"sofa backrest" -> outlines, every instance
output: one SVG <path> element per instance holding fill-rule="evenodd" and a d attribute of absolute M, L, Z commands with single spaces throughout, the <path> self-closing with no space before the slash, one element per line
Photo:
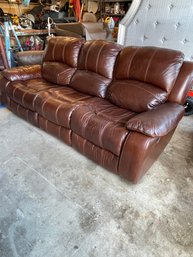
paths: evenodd
<path fill-rule="evenodd" d="M 121 46 L 114 43 L 102 40 L 94 40 L 92 41 L 87 41 L 83 46 L 80 53 L 78 64 L 78 68 L 71 80 L 70 86 L 79 91 L 92 95 L 102 97 L 104 98 L 106 93 L 107 88 L 111 82 L 113 77 L 114 66 L 116 61 L 117 56 L 122 48 Z"/>
<path fill-rule="evenodd" d="M 78 58 L 80 50 L 84 42 L 84 40 L 82 39 L 70 37 L 54 37 L 56 38 L 51 38 L 48 43 L 48 45 L 45 54 L 42 67 L 42 73 L 44 78 L 49 81 L 60 85 L 65 85 L 69 84 L 71 78 L 77 68 Z"/>
<path fill-rule="evenodd" d="M 114 80 L 108 89 L 107 96 L 108 99 L 115 104 L 121 107 L 132 110 L 135 112 L 142 112 L 153 108 L 166 101 L 174 85 L 183 62 L 184 55 L 178 51 L 154 47 L 125 47 L 120 53 L 118 57 L 115 69 L 115 76 Z"/>

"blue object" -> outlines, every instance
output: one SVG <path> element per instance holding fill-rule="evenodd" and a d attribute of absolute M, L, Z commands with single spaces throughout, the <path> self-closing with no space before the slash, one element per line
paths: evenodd
<path fill-rule="evenodd" d="M 12 55 L 11 48 L 10 38 L 10 34 L 9 30 L 11 29 L 12 32 L 16 40 L 19 47 L 19 50 L 22 51 L 23 51 L 21 44 L 15 31 L 11 22 L 12 21 L 4 21 L 4 32 L 1 25 L 0 26 L 0 31 L 4 37 L 5 45 L 5 49 L 8 62 L 9 67 L 11 67 L 15 66 L 14 59 Z"/>
<path fill-rule="evenodd" d="M 29 7 L 30 0 L 23 0 L 22 3 L 23 5 L 27 7 L 28 5 Z"/>

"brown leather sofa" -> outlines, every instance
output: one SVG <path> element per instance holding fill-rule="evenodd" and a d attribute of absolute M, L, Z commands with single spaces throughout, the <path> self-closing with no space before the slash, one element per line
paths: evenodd
<path fill-rule="evenodd" d="M 20 67 L 4 70 L 0 81 L 1 95 L 1 101 L 12 111 L 19 116 L 60 139 L 100 165 L 132 182 L 136 183 L 156 160 L 170 140 L 176 128 L 184 113 L 183 105 L 192 82 L 193 70 L 193 63 L 184 61 L 182 52 L 152 47 L 128 47 L 124 48 L 114 43 L 100 40 L 84 42 L 83 38 L 57 37 L 50 40 L 44 58 L 42 66 L 36 65 Z"/>

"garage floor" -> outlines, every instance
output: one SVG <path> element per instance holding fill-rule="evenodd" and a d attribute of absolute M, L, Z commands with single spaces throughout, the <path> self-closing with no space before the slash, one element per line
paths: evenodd
<path fill-rule="evenodd" d="M 193 116 L 184 117 L 169 145 L 159 159 L 149 171 L 139 184 L 133 185 L 98 166 L 58 140 L 18 118 L 5 108 L 0 108 L 0 257 L 7 257 L 179 257 L 193 257 Z"/>

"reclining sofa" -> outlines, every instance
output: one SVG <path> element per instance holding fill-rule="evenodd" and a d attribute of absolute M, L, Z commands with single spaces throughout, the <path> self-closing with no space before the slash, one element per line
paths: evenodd
<path fill-rule="evenodd" d="M 57 137 L 103 167 L 135 183 L 142 177 L 162 152 L 170 140 L 179 122 L 184 114 L 184 103 L 189 89 L 192 83 L 193 69 L 193 63 L 184 61 L 184 55 L 178 51 L 153 47 L 122 47 L 116 43 L 98 40 L 84 42 L 84 39 L 68 37 L 57 37 L 49 40 L 42 65 L 22 66 L 4 70 L 0 80 L 1 102 L 14 113 L 36 126 Z"/>

